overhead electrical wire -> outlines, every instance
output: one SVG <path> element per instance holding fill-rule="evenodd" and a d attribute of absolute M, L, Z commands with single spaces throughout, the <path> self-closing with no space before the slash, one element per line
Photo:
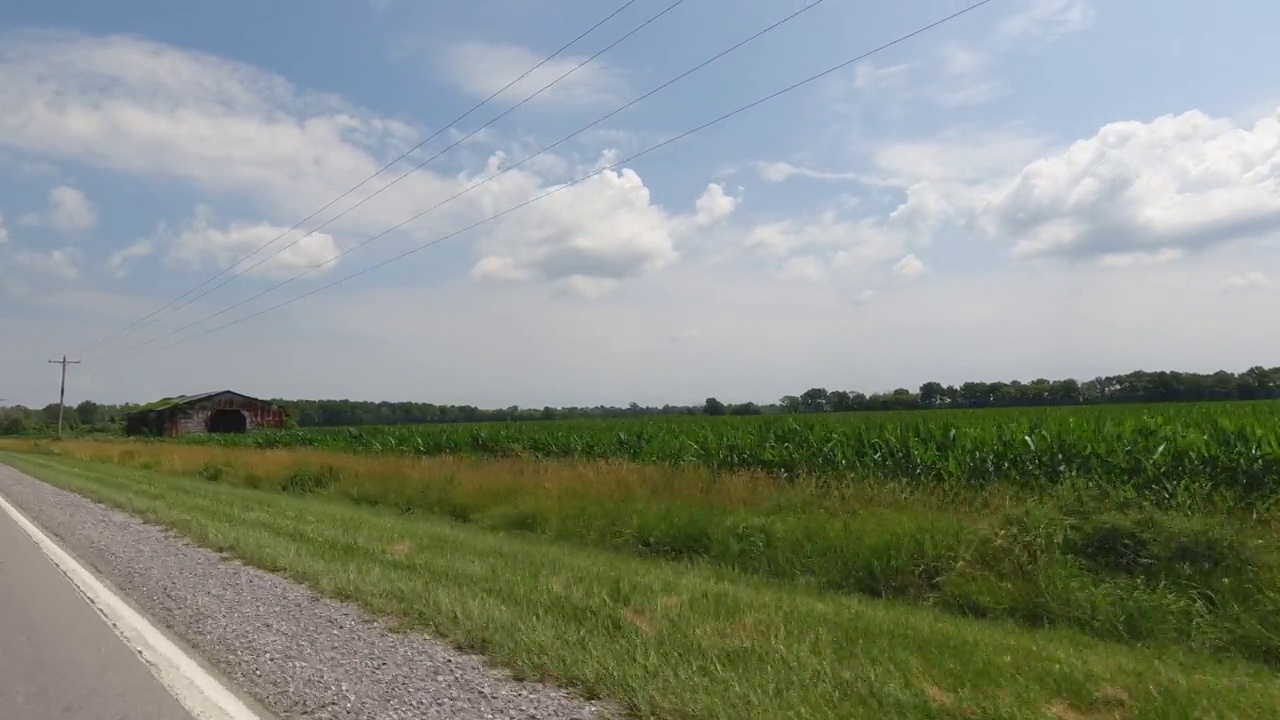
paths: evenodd
<path fill-rule="evenodd" d="M 623 159 L 597 169 L 572 181 L 558 186 L 532 198 L 463 228 L 439 237 L 392 257 L 302 294 L 194 335 L 189 336 L 150 351 L 140 351 L 124 359 L 133 359 L 149 353 L 162 351 L 198 339 L 292 304 L 402 259 L 447 240 L 472 230 L 583 182 L 595 176 L 635 160 L 823 78 L 994 2 L 994 0 L 979 0 L 971 5 L 868 51 L 790 85 Z M 415 220 L 417 215 L 381 233 L 383 235 L 392 232 Z"/>
<path fill-rule="evenodd" d="M 685 0 L 676 1 L 620 38 L 545 85 L 534 93 L 481 126 L 474 129 L 447 147 L 413 167 L 390 182 L 297 239 L 236 273 L 222 282 L 174 308 L 173 313 L 204 297 L 293 247 L 310 236 L 363 205 L 433 161 L 477 134 L 518 108 L 531 101 L 579 69 L 685 2 Z M 150 325 L 153 321 L 139 325 L 137 329 Z"/>
<path fill-rule="evenodd" d="M 434 132 L 416 145 L 385 164 L 376 171 L 303 219 L 296 224 L 193 288 L 125 327 L 96 341 L 84 349 L 82 353 L 109 343 L 126 334 L 151 324 L 162 317 L 163 312 L 290 234 L 421 148 L 505 92 L 637 2 L 639 0 L 627 0 L 626 2 L 498 90 Z M 401 176 L 374 194 L 374 196 L 454 147 L 524 104 L 589 63 L 608 50 L 684 2 L 679 0 L 601 51 L 583 61 L 530 96 L 458 142 Z M 273 257 L 370 199 L 372 195 L 288 246 L 276 252 Z M 225 282 L 166 313 L 171 314 L 226 284 Z"/>
<path fill-rule="evenodd" d="M 821 5 L 825 0 L 814 1 L 705 60 L 551 144 L 538 150 L 498 172 L 472 184 L 458 192 L 402 222 L 359 243 L 346 249 L 325 261 L 302 271 L 248 298 L 146 341 L 133 347 L 139 349 L 148 346 L 213 319 L 266 295 L 334 262 L 348 254 L 364 247 L 375 241 L 486 184 L 520 167 L 526 163 L 624 111 L 766 34 Z"/>

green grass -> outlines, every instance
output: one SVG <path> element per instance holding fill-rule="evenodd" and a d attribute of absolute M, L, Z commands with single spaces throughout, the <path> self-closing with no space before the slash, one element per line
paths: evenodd
<path fill-rule="evenodd" d="M 757 470 L 781 477 L 874 478 L 928 485 L 979 487 L 994 483 L 1040 488 L 1079 480 L 1179 507 L 1217 497 L 1254 507 L 1280 497 L 1280 401 L 892 412 L 729 418 L 665 418 L 634 420 L 541 422 L 314 429 L 196 438 L 189 441 L 264 448 L 310 447 L 349 452 L 427 455 L 464 454 L 486 457 L 529 456 L 543 458 L 605 459 L 667 464 L 695 464 L 723 472 Z"/>
<path fill-rule="evenodd" d="M 205 482 L 261 488 L 452 519 L 492 530 L 532 534 L 584 546 L 672 560 L 695 560 L 743 573 L 824 591 L 907 600 L 967 617 L 1009 619 L 1030 627 L 1066 626 L 1105 640 L 1166 645 L 1230 654 L 1280 667 L 1280 545 L 1275 542 L 1280 518 L 1207 511 L 1185 515 L 1156 507 L 1126 504 L 1069 486 L 1042 493 L 990 485 L 982 493 L 925 491 L 876 481 L 830 488 L 802 482 L 781 485 L 758 475 L 716 475 L 698 468 L 671 469 L 634 464 L 359 456 L 300 449 L 270 451 L 163 443 L 148 444 L 66 441 L 40 444 L 6 443 L 6 447 L 199 477 Z"/>
<path fill-rule="evenodd" d="M 705 565 L 644 559 L 527 536 L 510 536 L 469 525 L 328 498 L 262 491 L 199 479 L 50 457 L 2 453 L 0 459 L 49 482 L 166 525 L 202 544 L 313 587 L 482 652 L 525 677 L 551 677 L 588 695 L 615 699 L 637 718 L 1046 718 L 1268 718 L 1280 716 L 1280 682 L 1263 666 L 1184 652 L 1106 644 L 1066 630 L 1029 631 L 1002 622 L 962 620 L 927 608 L 825 593 Z"/>

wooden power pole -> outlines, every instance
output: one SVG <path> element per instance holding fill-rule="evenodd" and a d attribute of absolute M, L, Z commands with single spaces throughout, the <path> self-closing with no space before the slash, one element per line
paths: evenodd
<path fill-rule="evenodd" d="M 65 405 L 65 390 L 67 366 L 73 364 L 80 364 L 82 361 L 74 360 L 70 360 L 64 355 L 61 360 L 49 360 L 48 363 L 61 365 L 61 379 L 59 401 L 58 424 L 58 438 L 62 437 L 63 418 Z"/>

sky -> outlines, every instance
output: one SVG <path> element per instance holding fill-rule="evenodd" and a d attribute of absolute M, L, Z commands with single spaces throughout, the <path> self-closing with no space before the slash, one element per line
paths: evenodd
<path fill-rule="evenodd" d="M 769 401 L 813 387 L 876 392 L 940 381 L 1091 377 L 1140 369 L 1206 371 L 1280 365 L 1280 228 L 1280 67 L 1270 58 L 1280 5 L 1254 0 L 1208 4 L 1177 0 L 998 0 L 639 158 L 631 156 L 961 10 L 974 1 L 637 0 L 489 102 L 473 108 L 623 5 L 625 0 L 477 0 L 467 3 L 356 0 L 316 2 L 301 12 L 284 3 L 54 0 L 0 5 L 0 399 L 38 407 L 57 400 L 59 368 L 47 360 L 71 356 L 66 399 L 116 403 L 226 388 L 265 397 L 432 401 L 490 407 Z M 799 10 L 793 19 L 621 111 L 628 103 Z"/>

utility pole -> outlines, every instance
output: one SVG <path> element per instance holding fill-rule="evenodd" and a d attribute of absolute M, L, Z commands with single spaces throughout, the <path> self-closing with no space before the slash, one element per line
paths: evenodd
<path fill-rule="evenodd" d="M 48 363 L 61 365 L 61 379 L 59 401 L 58 428 L 58 438 L 62 437 L 63 416 L 65 405 L 65 390 L 67 366 L 73 364 L 80 364 L 82 361 L 74 360 L 70 360 L 64 355 L 61 360 L 49 360 Z"/>

